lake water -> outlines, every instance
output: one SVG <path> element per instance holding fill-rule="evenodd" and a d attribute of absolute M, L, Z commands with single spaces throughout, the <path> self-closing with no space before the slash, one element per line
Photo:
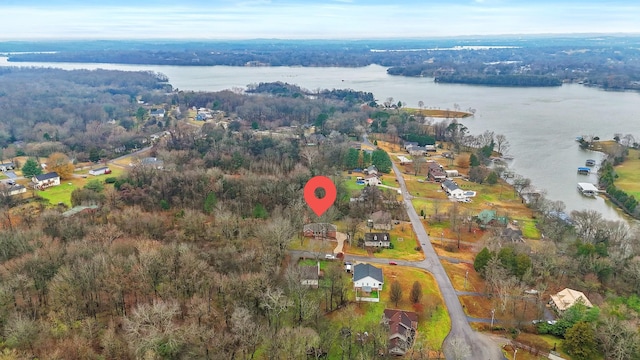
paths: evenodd
<path fill-rule="evenodd" d="M 567 211 L 589 209 L 597 210 L 607 219 L 621 220 L 620 213 L 601 198 L 584 198 L 576 189 L 577 182 L 596 182 L 596 175 L 577 175 L 577 167 L 584 166 L 586 159 L 592 158 L 600 162 L 603 154 L 579 149 L 575 137 L 582 135 L 595 135 L 604 140 L 613 138 L 615 133 L 630 134 L 640 140 L 640 94 L 632 92 L 609 92 L 574 84 L 550 88 L 506 88 L 434 83 L 432 78 L 411 78 L 386 75 L 386 68 L 375 65 L 359 68 L 249 67 L 230 67 L 226 66 L 200 67 L 73 63 L 8 63 L 5 58 L 0 58 L 0 66 L 23 66 L 54 67 L 66 69 L 86 69 L 147 70 L 165 73 L 174 87 L 182 90 L 215 91 L 237 87 L 243 88 L 252 83 L 280 81 L 296 84 L 309 90 L 343 88 L 372 92 L 381 102 L 390 97 L 411 107 L 417 107 L 419 101 L 424 101 L 425 107 L 452 108 L 457 104 L 463 109 L 476 108 L 476 117 L 461 120 L 472 134 L 479 134 L 487 130 L 506 135 L 511 146 L 508 153 L 514 157 L 509 166 L 512 170 L 532 180 L 533 187 L 546 191 L 548 199 L 564 201 Z"/>

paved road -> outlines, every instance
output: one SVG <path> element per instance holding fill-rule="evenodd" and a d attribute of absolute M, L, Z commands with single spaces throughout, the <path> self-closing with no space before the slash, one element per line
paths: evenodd
<path fill-rule="evenodd" d="M 445 341 L 443 348 L 447 359 L 455 359 L 449 345 L 455 339 L 461 339 L 469 346 L 471 353 L 464 359 L 491 360 L 505 359 L 499 347 L 488 337 L 472 330 L 454 289 L 431 244 L 420 218 L 412 204 L 410 195 L 400 171 L 396 165 L 392 163 L 394 171 L 401 189 L 407 213 L 424 252 L 426 259 L 420 262 L 407 262 L 409 266 L 413 266 L 427 270 L 433 275 L 438 284 L 449 313 L 451 321 L 451 330 Z M 364 134 L 364 143 L 373 147 Z M 398 261 L 398 265 L 406 263 Z"/>

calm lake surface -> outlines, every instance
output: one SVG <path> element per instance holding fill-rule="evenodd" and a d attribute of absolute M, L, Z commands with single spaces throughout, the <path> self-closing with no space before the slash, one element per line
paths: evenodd
<path fill-rule="evenodd" d="M 372 92 L 378 100 L 383 101 L 390 97 L 411 107 L 418 107 L 418 102 L 423 100 L 425 107 L 452 108 L 457 104 L 463 109 L 476 108 L 475 117 L 461 120 L 472 134 L 479 134 L 487 130 L 506 135 L 511 147 L 508 153 L 515 158 L 508 166 L 517 173 L 532 180 L 533 186 L 546 191 L 548 199 L 564 201 L 567 211 L 590 209 L 599 211 L 607 219 L 618 220 L 622 218 L 619 212 L 601 198 L 585 198 L 575 189 L 578 182 L 597 182 L 596 175 L 577 175 L 577 167 L 584 166 L 586 158 L 601 161 L 602 153 L 580 150 L 574 138 L 581 135 L 595 135 L 604 140 L 612 139 L 615 133 L 630 134 L 640 140 L 640 94 L 632 92 L 609 92 L 574 84 L 551 88 L 507 88 L 434 83 L 432 78 L 411 78 L 387 75 L 385 67 L 375 65 L 359 68 L 252 67 L 230 67 L 226 66 L 198 67 L 74 63 L 10 63 L 2 56 L 0 66 L 28 66 L 79 69 L 149 70 L 166 74 L 174 87 L 182 90 L 215 91 L 236 87 L 243 88 L 252 83 L 280 81 L 296 84 L 309 90 L 343 88 Z"/>

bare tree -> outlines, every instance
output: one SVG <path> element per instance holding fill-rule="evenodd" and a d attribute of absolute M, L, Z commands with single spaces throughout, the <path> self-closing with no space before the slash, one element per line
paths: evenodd
<path fill-rule="evenodd" d="M 451 357 L 451 359 L 460 360 L 468 358 L 471 354 L 471 348 L 462 338 L 456 337 L 451 340 L 447 345 L 447 351 L 448 355 L 447 358 Z"/>
<path fill-rule="evenodd" d="M 414 175 L 417 176 L 418 176 L 423 167 L 426 162 L 426 159 L 422 156 L 418 156 L 413 159 Z"/>
<path fill-rule="evenodd" d="M 390 296 L 390 301 L 394 302 L 396 307 L 398 306 L 398 302 L 400 302 L 402 298 L 403 292 L 401 284 L 396 280 L 395 280 L 391 283 Z"/>
<path fill-rule="evenodd" d="M 417 281 L 415 281 L 412 286 L 410 297 L 411 302 L 415 304 L 419 303 L 421 300 L 423 295 L 422 291 L 422 287 L 420 283 Z"/>
<path fill-rule="evenodd" d="M 501 134 L 497 134 L 496 136 L 495 134 L 495 140 L 496 150 L 499 154 L 503 155 L 508 152 L 510 148 L 510 144 L 505 135 Z"/>

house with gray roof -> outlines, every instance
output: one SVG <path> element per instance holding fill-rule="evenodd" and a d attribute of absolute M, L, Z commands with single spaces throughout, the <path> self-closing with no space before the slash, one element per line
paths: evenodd
<path fill-rule="evenodd" d="M 353 268 L 353 277 L 354 289 L 356 293 L 356 301 L 360 301 L 379 302 L 379 296 L 378 292 L 382 290 L 384 282 L 382 271 L 383 270 L 370 264 L 360 263 L 362 264 L 356 264 Z"/>

